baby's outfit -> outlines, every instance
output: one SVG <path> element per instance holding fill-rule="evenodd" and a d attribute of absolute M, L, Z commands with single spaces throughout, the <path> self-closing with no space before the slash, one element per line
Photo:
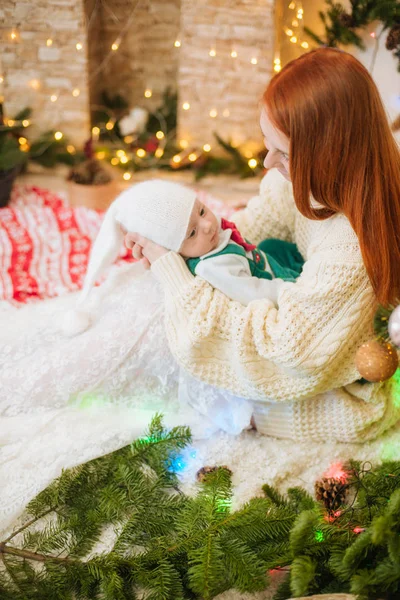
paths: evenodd
<path fill-rule="evenodd" d="M 243 238 L 234 223 L 220 218 L 219 241 L 217 247 L 212 251 L 198 258 L 190 258 L 185 262 L 192 274 L 200 277 L 230 298 L 246 305 L 253 300 L 268 298 L 276 304 L 279 290 L 284 281 L 294 281 L 300 275 L 304 262 L 295 244 L 276 239 L 266 239 L 256 247 Z"/>

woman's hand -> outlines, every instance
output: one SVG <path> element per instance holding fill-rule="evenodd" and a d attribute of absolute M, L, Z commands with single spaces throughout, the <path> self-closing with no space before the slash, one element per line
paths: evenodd
<path fill-rule="evenodd" d="M 136 260 L 141 260 L 146 268 L 149 268 L 152 263 L 169 251 L 167 249 L 136 233 L 127 233 L 125 236 L 124 241 L 127 248 L 132 250 L 132 255 Z"/>

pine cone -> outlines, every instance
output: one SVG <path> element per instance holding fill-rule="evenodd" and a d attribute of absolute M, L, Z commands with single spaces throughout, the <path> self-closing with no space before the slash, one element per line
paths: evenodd
<path fill-rule="evenodd" d="M 349 14 L 344 12 L 339 15 L 338 20 L 341 26 L 346 28 L 350 28 L 354 26 L 354 21 L 353 16 Z"/>
<path fill-rule="evenodd" d="M 232 475 L 232 471 L 225 465 L 222 466 L 206 466 L 199 469 L 196 475 L 197 480 L 200 482 L 204 482 L 208 474 L 212 473 L 218 470 L 219 469 L 223 469 L 227 470 Z"/>
<path fill-rule="evenodd" d="M 400 24 L 395 24 L 390 30 L 388 34 L 386 42 L 386 46 L 387 50 L 395 50 L 400 43 Z"/>
<path fill-rule="evenodd" d="M 315 489 L 316 499 L 323 502 L 326 509 L 330 512 L 334 511 L 344 503 L 348 486 L 340 481 L 339 479 L 329 478 L 323 478 L 315 483 Z"/>

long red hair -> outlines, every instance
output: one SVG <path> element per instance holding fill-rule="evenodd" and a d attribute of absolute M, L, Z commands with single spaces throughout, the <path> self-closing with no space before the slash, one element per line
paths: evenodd
<path fill-rule="evenodd" d="M 263 96 L 264 103 L 268 116 L 275 126 L 290 139 L 290 171 L 295 201 L 299 211 L 307 218 L 318 220 L 328 218 L 337 212 L 347 216 L 358 238 L 365 266 L 377 299 L 382 304 L 394 303 L 400 296 L 400 151 L 394 138 L 377 88 L 368 72 L 359 61 L 349 54 L 336 49 L 322 48 L 310 52 L 289 63 L 272 79 Z M 310 194 L 324 207 L 314 209 L 310 204 Z"/>

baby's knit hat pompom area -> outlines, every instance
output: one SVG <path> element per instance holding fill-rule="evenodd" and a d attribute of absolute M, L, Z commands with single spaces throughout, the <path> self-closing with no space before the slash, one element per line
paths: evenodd
<path fill-rule="evenodd" d="M 122 192 L 111 205 L 107 211 L 91 251 L 88 267 L 82 291 L 75 310 L 69 310 L 62 319 L 62 333 L 66 336 L 76 336 L 89 328 L 92 321 L 90 312 L 87 308 L 87 300 L 96 282 L 108 267 L 112 265 L 118 257 L 123 244 L 124 232 L 137 233 L 170 250 L 177 252 L 185 238 L 191 215 L 196 199 L 196 191 L 179 184 L 162 180 L 149 180 L 135 185 Z"/>
<path fill-rule="evenodd" d="M 87 330 L 91 324 L 92 319 L 88 311 L 81 310 L 77 309 L 76 310 L 70 309 L 65 313 L 62 325 L 62 333 L 68 337 L 72 337 L 80 334 Z"/>

